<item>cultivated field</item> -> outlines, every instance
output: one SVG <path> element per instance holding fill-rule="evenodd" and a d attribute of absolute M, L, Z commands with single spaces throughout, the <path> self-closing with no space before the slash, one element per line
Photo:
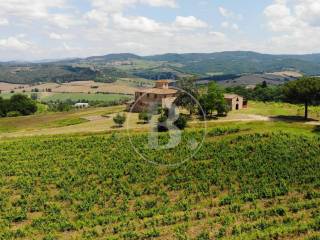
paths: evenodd
<path fill-rule="evenodd" d="M 125 133 L 119 133 L 96 135 L 48 137 L 35 137 L 2 141 L 0 151 L 1 202 L 0 209 L 1 222 L 0 231 L 0 239 L 183 239 L 320 239 L 320 170 L 320 157 L 319 136 L 303 128 L 303 134 L 275 130 L 264 133 L 247 125 L 241 127 L 227 126 L 208 129 L 208 135 L 201 150 L 189 161 L 178 167 L 164 167 L 144 161 L 134 152 Z M 137 147 L 151 160 L 161 163 L 173 163 L 182 156 L 189 155 L 188 144 L 184 139 L 202 137 L 202 129 L 184 131 L 182 145 L 167 151 L 150 150 L 145 148 L 147 137 L 144 133 L 135 133 L 130 136 Z M 167 134 L 162 134 L 160 142 L 167 142 Z"/>
<path fill-rule="evenodd" d="M 154 84 L 154 82 L 150 80 L 130 78 L 123 78 L 125 79 L 120 79 L 114 83 L 102 83 L 91 81 L 78 81 L 67 83 L 60 84 L 56 83 L 47 83 L 35 85 L 23 85 L 3 83 L 0 82 L 0 89 L 3 93 L 7 93 L 11 91 L 18 92 L 23 92 L 21 91 L 30 92 L 36 88 L 41 92 L 47 92 L 50 88 L 50 92 L 57 93 L 92 93 L 101 92 L 105 93 L 128 94 L 134 94 L 138 87 L 152 87 Z"/>
<path fill-rule="evenodd" d="M 127 113 L 127 122 L 123 128 L 116 128 L 112 118 L 125 110 L 125 106 L 86 109 L 60 113 L 41 113 L 31 116 L 0 119 L 0 239 L 41 239 L 46 240 L 109 239 L 139 240 L 154 239 L 200 240 L 219 239 L 298 239 L 315 240 L 320 238 L 320 129 L 319 122 L 287 121 L 283 116 L 295 117 L 301 106 L 273 103 L 249 102 L 249 109 L 231 112 L 228 117 L 208 120 L 206 132 L 203 126 L 203 122 L 194 118 L 182 135 L 180 144 L 170 149 L 149 149 L 148 145 L 150 124 L 141 124 L 136 113 Z M 159 140 L 160 145 L 169 142 L 169 134 L 162 133 Z M 194 146 L 202 146 L 196 155 Z M 316 113 L 319 108 L 312 108 Z"/>
<path fill-rule="evenodd" d="M 57 93 L 41 98 L 41 100 L 45 102 L 52 101 L 67 101 L 65 100 L 79 101 L 84 100 L 89 101 L 93 101 L 110 102 L 117 101 L 125 99 L 129 100 L 132 97 L 128 95 L 112 94 L 95 94 L 77 93 Z"/>
<path fill-rule="evenodd" d="M 94 101 L 99 102 L 110 103 L 129 100 L 132 99 L 132 95 L 104 93 L 55 93 L 39 92 L 41 93 L 36 93 L 38 97 L 38 100 L 42 102 L 47 102 L 54 101 L 52 102 L 60 101 L 64 102 L 65 101 L 70 100 L 73 102 L 84 102 L 82 101 L 89 102 Z M 2 93 L 4 94 L 0 94 L 0 97 L 7 99 L 16 94 L 17 93 Z M 21 94 L 27 94 L 25 95 L 31 96 L 32 93 L 28 92 L 24 93 Z"/>

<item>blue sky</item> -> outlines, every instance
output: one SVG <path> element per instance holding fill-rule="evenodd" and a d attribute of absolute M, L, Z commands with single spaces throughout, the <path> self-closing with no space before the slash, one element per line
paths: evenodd
<path fill-rule="evenodd" d="M 311 53 L 320 52 L 320 44 L 318 40 L 320 36 L 320 0 L 162 0 L 15 0 L 0 0 L 0 61 L 15 60 L 51 59 L 73 57 L 81 57 L 111 53 L 130 52 L 142 55 L 158 54 L 172 52 L 182 53 L 189 52 L 209 52 L 239 50 L 248 50 L 269 53 Z"/>

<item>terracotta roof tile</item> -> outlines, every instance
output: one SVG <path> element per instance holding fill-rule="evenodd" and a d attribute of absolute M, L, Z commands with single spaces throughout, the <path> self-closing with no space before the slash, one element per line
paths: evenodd
<path fill-rule="evenodd" d="M 149 88 L 147 89 L 143 89 L 137 90 L 137 93 L 149 93 L 162 95 L 167 94 L 176 94 L 178 91 L 174 89 L 169 89 L 153 88 Z"/>

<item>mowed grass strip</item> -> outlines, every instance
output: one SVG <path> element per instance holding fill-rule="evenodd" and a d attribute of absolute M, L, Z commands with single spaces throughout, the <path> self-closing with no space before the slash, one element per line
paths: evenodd
<path fill-rule="evenodd" d="M 68 119 L 64 119 L 55 121 L 48 125 L 46 123 L 46 127 L 60 127 L 76 125 L 83 123 L 89 122 L 89 120 L 82 118 L 72 118 Z"/>

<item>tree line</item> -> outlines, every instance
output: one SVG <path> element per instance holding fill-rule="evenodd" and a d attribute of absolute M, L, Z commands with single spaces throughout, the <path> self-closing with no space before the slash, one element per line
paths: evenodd
<path fill-rule="evenodd" d="M 299 79 L 294 81 L 291 81 L 283 85 L 275 86 L 268 86 L 266 82 L 258 85 L 252 89 L 248 89 L 242 86 L 239 86 L 226 88 L 226 92 L 230 92 L 238 94 L 244 97 L 248 100 L 252 100 L 268 102 L 268 101 L 279 102 L 287 102 L 297 104 L 305 104 L 305 118 L 308 119 L 308 107 L 311 105 L 320 105 L 320 77 L 303 77 Z"/>
<path fill-rule="evenodd" d="M 37 106 L 36 102 L 27 96 L 22 94 L 15 94 L 17 95 L 13 95 L 10 99 L 4 99 L 0 96 L 0 117 L 9 117 L 25 115 L 30 115 L 36 112 L 37 110 Z"/>

